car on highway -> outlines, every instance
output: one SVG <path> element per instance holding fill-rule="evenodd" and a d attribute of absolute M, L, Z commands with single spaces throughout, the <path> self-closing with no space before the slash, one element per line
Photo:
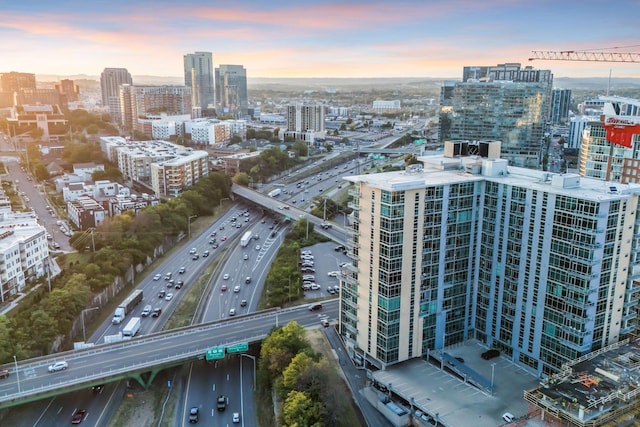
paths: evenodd
<path fill-rule="evenodd" d="M 84 409 L 78 409 L 74 414 L 71 421 L 72 424 L 80 424 L 84 419 L 86 414 L 86 410 Z"/>
<path fill-rule="evenodd" d="M 322 304 L 318 303 L 314 303 L 316 304 L 311 304 L 309 307 L 309 311 L 318 311 L 322 309 Z"/>
<path fill-rule="evenodd" d="M 166 292 L 163 288 L 162 291 L 161 289 L 158 295 L 159 298 L 164 298 L 166 294 Z"/>
<path fill-rule="evenodd" d="M 0 370 L 0 379 L 4 379 L 8 378 L 10 373 L 9 370 L 5 369 L 4 370 Z"/>
<path fill-rule="evenodd" d="M 152 310 L 152 306 L 148 304 L 146 304 L 141 314 L 142 317 L 146 317 L 150 315 Z"/>
<path fill-rule="evenodd" d="M 194 246 L 194 248 L 191 248 L 190 252 L 188 253 L 192 255 L 195 254 L 196 254 L 197 250 Z"/>
<path fill-rule="evenodd" d="M 240 414 L 238 412 L 234 412 L 236 413 L 233 413 L 232 420 L 233 423 L 239 423 L 240 421 Z"/>
<path fill-rule="evenodd" d="M 223 284 L 221 287 L 221 291 L 227 291 L 228 287 L 227 289 L 227 285 Z"/>
<path fill-rule="evenodd" d="M 230 275 L 225 273 L 223 276 L 224 281 L 225 280 L 228 280 L 230 276 L 228 276 Z"/>
<path fill-rule="evenodd" d="M 210 253 L 209 250 L 205 250 L 202 255 L 204 257 L 208 257 Z"/>
<path fill-rule="evenodd" d="M 166 284 L 167 287 L 170 288 L 174 286 L 175 285 L 175 281 L 174 279 L 170 279 Z"/>
<path fill-rule="evenodd" d="M 198 423 L 199 417 L 199 408 L 195 406 L 193 407 L 191 407 L 189 415 L 189 423 Z"/>
<path fill-rule="evenodd" d="M 48 367 L 48 370 L 50 373 L 65 370 L 68 368 L 68 363 L 65 361 L 60 361 L 53 364 Z"/>
<path fill-rule="evenodd" d="M 245 299 L 241 300 L 240 305 L 242 307 L 248 306 L 247 305 L 247 301 L 248 300 Z"/>
<path fill-rule="evenodd" d="M 192 256 L 192 260 L 198 260 L 199 258 L 199 254 L 195 253 L 197 254 L 193 254 Z"/>
<path fill-rule="evenodd" d="M 181 289 L 184 285 L 184 281 L 180 280 L 177 280 L 175 285 L 175 289 Z"/>
<path fill-rule="evenodd" d="M 163 310 L 159 307 L 158 307 L 153 310 L 151 317 L 159 317 L 162 311 Z"/>
<path fill-rule="evenodd" d="M 233 292 L 235 293 L 239 293 L 241 289 L 242 288 L 238 285 L 234 287 Z"/>
<path fill-rule="evenodd" d="M 251 282 L 251 277 L 247 276 L 245 279 L 245 283 L 248 284 L 252 283 Z"/>
<path fill-rule="evenodd" d="M 182 268 L 181 266 L 178 272 L 180 274 L 184 274 L 186 271 L 186 267 L 183 266 Z"/>
<path fill-rule="evenodd" d="M 236 315 L 236 311 L 235 308 L 231 308 L 229 311 L 229 316 L 234 316 Z"/>
<path fill-rule="evenodd" d="M 226 235 L 225 237 L 224 235 L 221 239 L 222 242 L 226 241 L 227 239 Z"/>
<path fill-rule="evenodd" d="M 166 302 L 167 301 L 171 301 L 173 297 L 173 293 L 167 293 L 165 297 Z"/>
<path fill-rule="evenodd" d="M 99 385 L 95 385 L 91 388 L 93 392 L 93 393 L 98 394 L 102 393 L 102 392 L 104 389 L 104 384 L 97 384 Z"/>
<path fill-rule="evenodd" d="M 249 258 L 248 254 L 244 254 L 243 258 L 244 260 L 248 260 Z"/>
<path fill-rule="evenodd" d="M 324 327 L 328 327 L 330 326 L 330 322 L 325 318 L 321 319 L 321 325 Z"/>
<path fill-rule="evenodd" d="M 157 273 L 159 274 L 154 275 L 153 280 L 156 281 L 160 280 L 162 276 L 160 275 L 162 274 Z"/>
<path fill-rule="evenodd" d="M 219 395 L 216 402 L 216 406 L 218 411 L 224 411 L 226 408 L 228 404 L 228 397 L 227 397 L 224 395 Z"/>
<path fill-rule="evenodd" d="M 260 245 L 256 245 L 255 247 L 256 248 L 254 249 L 259 251 L 261 248 L 261 246 Z"/>

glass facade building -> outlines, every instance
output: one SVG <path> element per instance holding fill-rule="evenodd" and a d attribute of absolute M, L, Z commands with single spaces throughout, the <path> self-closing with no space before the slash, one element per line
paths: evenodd
<path fill-rule="evenodd" d="M 341 333 L 349 344 L 382 366 L 392 365 L 475 337 L 533 372 L 544 375 L 557 370 L 564 363 L 612 343 L 635 330 L 638 296 L 635 279 L 640 269 L 635 253 L 640 249 L 640 233 L 636 218 L 640 186 L 605 183 L 569 174 L 555 175 L 523 168 L 509 167 L 504 159 L 421 157 L 424 166 L 405 171 L 347 177 L 354 184 L 352 192 L 355 221 L 348 249 L 354 263 L 343 270 L 340 322 Z"/>

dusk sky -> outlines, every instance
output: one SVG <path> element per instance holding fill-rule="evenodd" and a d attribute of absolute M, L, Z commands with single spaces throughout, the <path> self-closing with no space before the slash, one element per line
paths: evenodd
<path fill-rule="evenodd" d="M 554 61 L 528 61 L 532 50 L 609 50 L 619 46 L 618 52 L 640 52 L 638 17 L 640 6 L 639 0 L 619 0 L 615 2 L 560 0 L 460 0 L 442 1 L 420 0 L 379 1 L 263 0 L 228 1 L 166 0 L 56 1 L 29 0 L 8 2 L 0 3 L 0 72 L 16 71 L 43 74 L 99 76 L 105 67 L 124 67 L 133 75 L 182 76 L 183 54 L 198 51 L 212 51 L 214 64 L 240 64 L 246 68 L 248 77 L 423 77 L 460 78 L 464 65 L 494 65 L 511 61 L 553 71 L 555 77 L 608 77 L 610 70 L 613 77 L 640 77 L 640 64 Z"/>

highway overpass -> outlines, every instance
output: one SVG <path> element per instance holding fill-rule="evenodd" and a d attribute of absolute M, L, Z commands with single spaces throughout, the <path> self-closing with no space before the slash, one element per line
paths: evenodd
<path fill-rule="evenodd" d="M 333 319 L 338 318 L 338 299 L 323 301 L 323 309 L 319 311 L 309 311 L 308 304 L 285 309 L 274 309 L 243 316 L 152 334 L 113 344 L 104 344 L 81 350 L 63 352 L 0 366 L 0 370 L 7 369 L 11 372 L 8 378 L 0 380 L 0 409 L 25 403 L 125 378 L 133 378 L 145 387 L 150 384 L 157 373 L 163 369 L 205 358 L 206 351 L 214 347 L 227 347 L 242 343 L 255 343 L 264 339 L 272 328 L 295 320 L 304 327 L 319 327 L 321 315 Z M 48 365 L 65 360 L 68 364 L 68 369 L 52 373 L 48 372 Z"/>
<path fill-rule="evenodd" d="M 234 184 L 231 189 L 233 194 L 247 200 L 249 202 L 279 214 L 285 217 L 288 216 L 294 221 L 306 217 L 310 223 L 315 225 L 314 231 L 327 237 L 341 244 L 346 245 L 348 237 L 349 230 L 336 224 L 332 224 L 332 228 L 326 229 L 321 228 L 322 219 L 319 218 L 293 205 L 279 199 L 273 198 L 251 189 Z M 288 209 L 279 210 L 277 206 L 286 206 Z"/>

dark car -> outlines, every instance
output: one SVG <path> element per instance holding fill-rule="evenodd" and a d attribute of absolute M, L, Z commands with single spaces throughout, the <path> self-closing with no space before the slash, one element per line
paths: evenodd
<path fill-rule="evenodd" d="M 9 377 L 9 370 L 4 369 L 6 370 L 0 370 L 0 379 L 5 379 Z"/>
<path fill-rule="evenodd" d="M 199 415 L 199 408 L 197 407 L 191 407 L 189 415 L 189 423 L 198 423 Z"/>
<path fill-rule="evenodd" d="M 317 303 L 309 306 L 309 310 L 312 311 L 317 311 L 322 309 L 322 304 Z"/>
<path fill-rule="evenodd" d="M 334 248 L 334 250 L 337 252 L 342 251 L 346 249 L 344 245 L 339 245 Z"/>
<path fill-rule="evenodd" d="M 80 409 L 76 411 L 72 418 L 71 423 L 74 424 L 80 424 L 83 420 L 86 414 L 86 410 L 82 409 Z"/>
<path fill-rule="evenodd" d="M 151 315 L 153 317 L 159 317 L 162 311 L 162 309 L 158 307 L 154 309 Z"/>
<path fill-rule="evenodd" d="M 102 393 L 103 389 L 104 389 L 104 385 L 102 384 L 97 384 L 99 385 L 92 386 L 92 390 L 95 394 L 99 394 Z"/>
<path fill-rule="evenodd" d="M 163 288 L 159 293 L 158 297 L 160 298 L 164 298 L 166 294 L 166 292 Z"/>
<path fill-rule="evenodd" d="M 179 274 L 184 274 L 186 271 L 186 266 L 185 268 L 184 266 L 179 269 Z"/>
<path fill-rule="evenodd" d="M 500 351 L 496 349 L 491 349 L 486 351 L 481 354 L 482 359 L 487 360 L 500 356 Z"/>
<path fill-rule="evenodd" d="M 223 411 L 225 410 L 228 403 L 228 399 L 226 396 L 222 395 L 219 395 L 217 399 L 217 410 L 219 411 Z"/>
<path fill-rule="evenodd" d="M 241 300 L 240 305 L 241 307 L 245 307 L 247 305 L 247 301 L 248 300 L 245 299 Z"/>
<path fill-rule="evenodd" d="M 175 289 L 181 289 L 183 287 L 184 283 L 182 280 L 177 280 L 177 281 L 175 285 Z"/>

